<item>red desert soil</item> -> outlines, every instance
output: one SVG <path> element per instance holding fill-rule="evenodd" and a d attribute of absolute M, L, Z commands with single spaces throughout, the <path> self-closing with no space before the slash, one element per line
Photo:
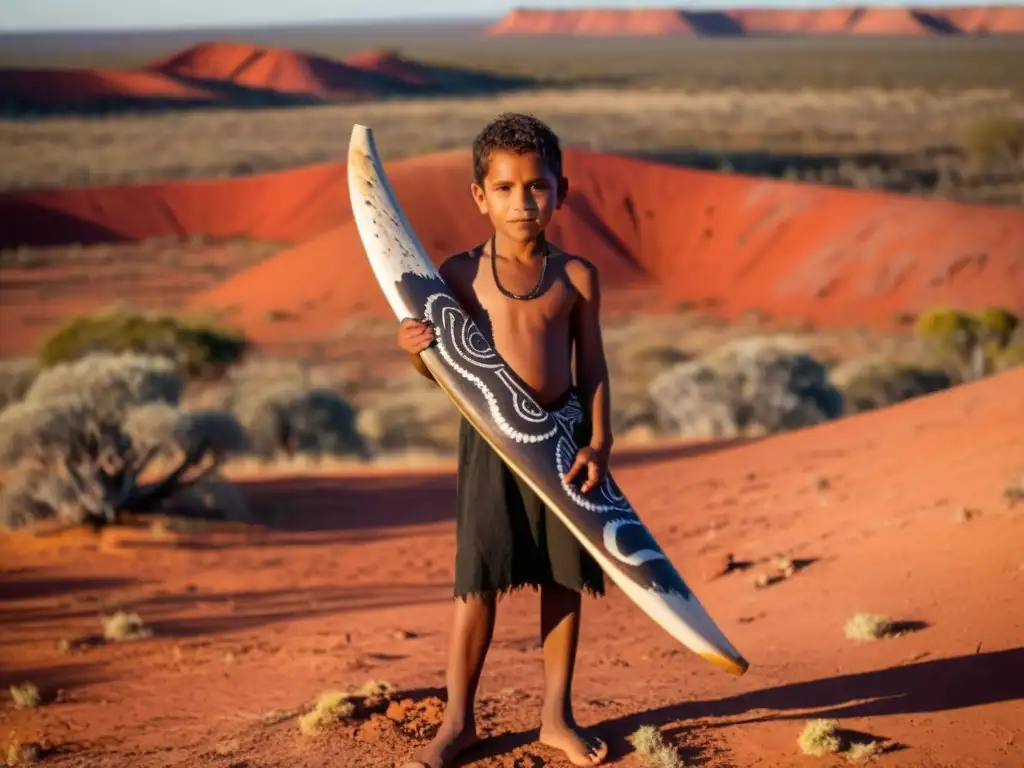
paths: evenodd
<path fill-rule="evenodd" d="M 1002 496 L 1008 480 L 1024 476 L 1019 424 L 1024 423 L 1024 369 L 862 416 L 747 444 L 666 446 L 612 460 L 622 487 L 705 606 L 752 663 L 744 678 L 728 676 L 681 647 L 612 587 L 606 601 L 587 600 L 574 691 L 578 720 L 601 728 L 612 749 L 611 765 L 636 766 L 625 737 L 643 724 L 655 725 L 691 764 L 778 767 L 814 764 L 798 753 L 796 738 L 806 717 L 833 717 L 891 750 L 877 764 L 906 767 L 1010 768 L 1024 764 L 1020 672 L 1024 665 L 1024 504 L 1011 508 Z M 449 627 L 454 535 L 452 470 L 283 477 L 246 482 L 244 492 L 259 509 L 274 510 L 279 525 L 159 538 L 150 535 L 66 536 L 50 541 L 0 535 L 4 631 L 0 678 L 3 686 L 31 680 L 53 701 L 33 710 L 4 710 L 5 730 L 25 742 L 46 740 L 56 749 L 47 766 L 220 766 L 385 768 L 406 754 L 437 725 Z M 535 741 L 542 694 L 542 661 L 537 639 L 537 596 L 527 591 L 503 601 L 476 714 L 485 740 L 464 764 L 476 766 L 568 766 Z M 387 680 L 401 689 L 389 714 L 334 727 L 315 739 L 300 736 L 296 720 L 322 690 L 354 688 L 370 678 Z M 847 641 L 843 626 L 857 612 L 877 612 L 917 627 L 897 637 L 870 642 Z M 155 635 L 121 645 L 94 641 L 102 616 L 118 609 L 139 613 Z M 780 553 L 795 561 L 796 575 L 757 590 L 752 583 Z M 717 576 L 728 553 L 753 567 Z M 59 637 L 75 641 L 64 655 L 53 646 Z"/>
<path fill-rule="evenodd" d="M 909 36 L 941 34 L 1019 34 L 1024 32 L 1024 8 L 999 6 L 922 8 L 923 7 L 872 9 L 860 7 L 811 9 L 807 10 L 726 8 L 703 12 L 668 9 L 628 10 L 606 8 L 565 10 L 515 9 L 486 30 L 489 35 L 534 34 L 582 35 L 739 35 L 762 34 Z"/>
<path fill-rule="evenodd" d="M 639 299 L 648 311 L 691 302 L 727 318 L 755 308 L 778 320 L 805 320 L 828 325 L 895 325 L 898 316 L 941 303 L 971 309 L 996 304 L 1024 313 L 1024 211 L 1008 207 L 987 207 L 690 170 L 580 150 L 567 150 L 564 162 L 573 190 L 551 229 L 553 241 L 596 262 L 602 272 L 609 311 L 634 307 Z M 276 342 L 327 338 L 352 316 L 392 317 L 368 264 L 352 219 L 344 165 L 333 164 L 243 178 L 0 195 L 0 218 L 9 222 L 4 243 L 143 239 L 166 236 L 244 237 L 297 244 L 183 301 L 189 309 L 222 311 L 259 341 Z M 401 203 L 434 262 L 484 239 L 487 227 L 468 194 L 469 152 L 453 151 L 388 163 L 387 170 Z M 46 303 L 46 291 L 37 291 L 28 303 L 12 298 L 3 304 L 4 348 L 34 345 L 40 329 L 24 322 L 25 315 L 58 316 Z M 62 278 L 59 268 L 37 269 L 31 276 L 38 285 Z"/>

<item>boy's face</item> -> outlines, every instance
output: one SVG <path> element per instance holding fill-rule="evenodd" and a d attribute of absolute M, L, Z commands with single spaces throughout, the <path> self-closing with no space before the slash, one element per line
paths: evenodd
<path fill-rule="evenodd" d="M 530 152 L 521 154 L 504 151 L 490 153 L 487 173 L 482 185 L 473 183 L 472 192 L 481 213 L 488 215 L 496 231 L 514 242 L 528 242 L 537 238 L 549 223 L 554 213 L 564 202 L 568 187 L 566 178 L 558 178 L 545 165 L 538 152 Z"/>

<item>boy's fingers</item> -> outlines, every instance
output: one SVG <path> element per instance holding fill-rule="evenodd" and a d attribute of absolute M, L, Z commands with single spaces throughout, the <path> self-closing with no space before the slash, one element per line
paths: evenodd
<path fill-rule="evenodd" d="M 570 469 L 566 472 L 565 477 L 566 482 L 572 481 L 579 471 L 583 462 L 582 458 L 577 458 L 574 462 Z"/>

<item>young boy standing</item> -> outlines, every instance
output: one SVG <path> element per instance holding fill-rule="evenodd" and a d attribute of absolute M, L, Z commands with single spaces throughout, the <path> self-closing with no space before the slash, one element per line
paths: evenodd
<path fill-rule="evenodd" d="M 488 216 L 495 231 L 488 241 L 443 262 L 439 271 L 467 313 L 540 404 L 553 410 L 578 397 L 587 418 L 576 442 L 581 446 L 567 478 L 581 477 L 585 493 L 605 478 L 612 441 L 609 420 L 609 385 L 599 322 L 600 299 L 597 269 L 585 259 L 565 253 L 545 240 L 545 229 L 568 193 L 558 138 L 544 123 L 530 116 L 505 113 L 486 126 L 473 143 L 474 181 L 470 188 L 481 213 Z M 525 585 L 540 589 L 545 691 L 540 733 L 540 742 L 562 751 L 575 766 L 592 766 L 605 760 L 607 745 L 575 724 L 571 704 L 571 684 L 579 633 L 582 591 L 603 596 L 604 582 L 600 567 L 538 496 L 508 468 L 486 441 L 463 418 L 459 438 L 454 622 L 446 676 L 447 702 L 443 724 L 434 739 L 416 754 L 406 768 L 449 768 L 455 755 L 477 739 L 472 705 L 494 626 L 497 597 Z M 422 376 L 433 378 L 418 355 L 434 341 L 434 329 L 427 323 L 408 318 L 399 325 L 398 342 Z M 573 382 L 572 357 L 575 348 L 577 383 Z"/>

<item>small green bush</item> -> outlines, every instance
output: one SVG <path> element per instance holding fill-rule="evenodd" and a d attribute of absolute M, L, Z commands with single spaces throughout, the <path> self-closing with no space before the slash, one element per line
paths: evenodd
<path fill-rule="evenodd" d="M 974 356 L 980 352 L 979 358 L 985 374 L 997 372 L 1017 364 L 1022 355 L 1016 348 L 1020 343 L 1019 339 L 1020 319 L 1010 311 L 999 307 L 990 307 L 976 314 L 945 308 L 936 308 L 928 310 L 919 316 L 915 325 L 915 333 L 931 345 L 939 354 L 943 364 L 963 373 L 965 366 L 974 366 Z"/>
<path fill-rule="evenodd" d="M 1011 312 L 1002 308 L 990 307 L 982 312 L 978 317 L 979 334 L 983 339 L 991 341 L 1000 349 L 1004 348 L 1009 342 L 1019 324 L 1019 318 Z"/>
<path fill-rule="evenodd" d="M 41 364 L 46 367 L 75 360 L 97 352 L 131 352 L 172 358 L 190 377 L 202 378 L 220 375 L 226 368 L 241 361 L 248 350 L 248 342 L 243 335 L 196 320 L 189 320 L 166 315 L 126 311 L 115 311 L 72 319 L 54 332 L 43 344 L 38 355 Z"/>
<path fill-rule="evenodd" d="M 919 315 L 915 323 L 915 333 L 923 338 L 943 343 L 964 344 L 970 344 L 978 337 L 980 326 L 978 320 L 968 313 L 946 308 L 931 308 Z"/>

